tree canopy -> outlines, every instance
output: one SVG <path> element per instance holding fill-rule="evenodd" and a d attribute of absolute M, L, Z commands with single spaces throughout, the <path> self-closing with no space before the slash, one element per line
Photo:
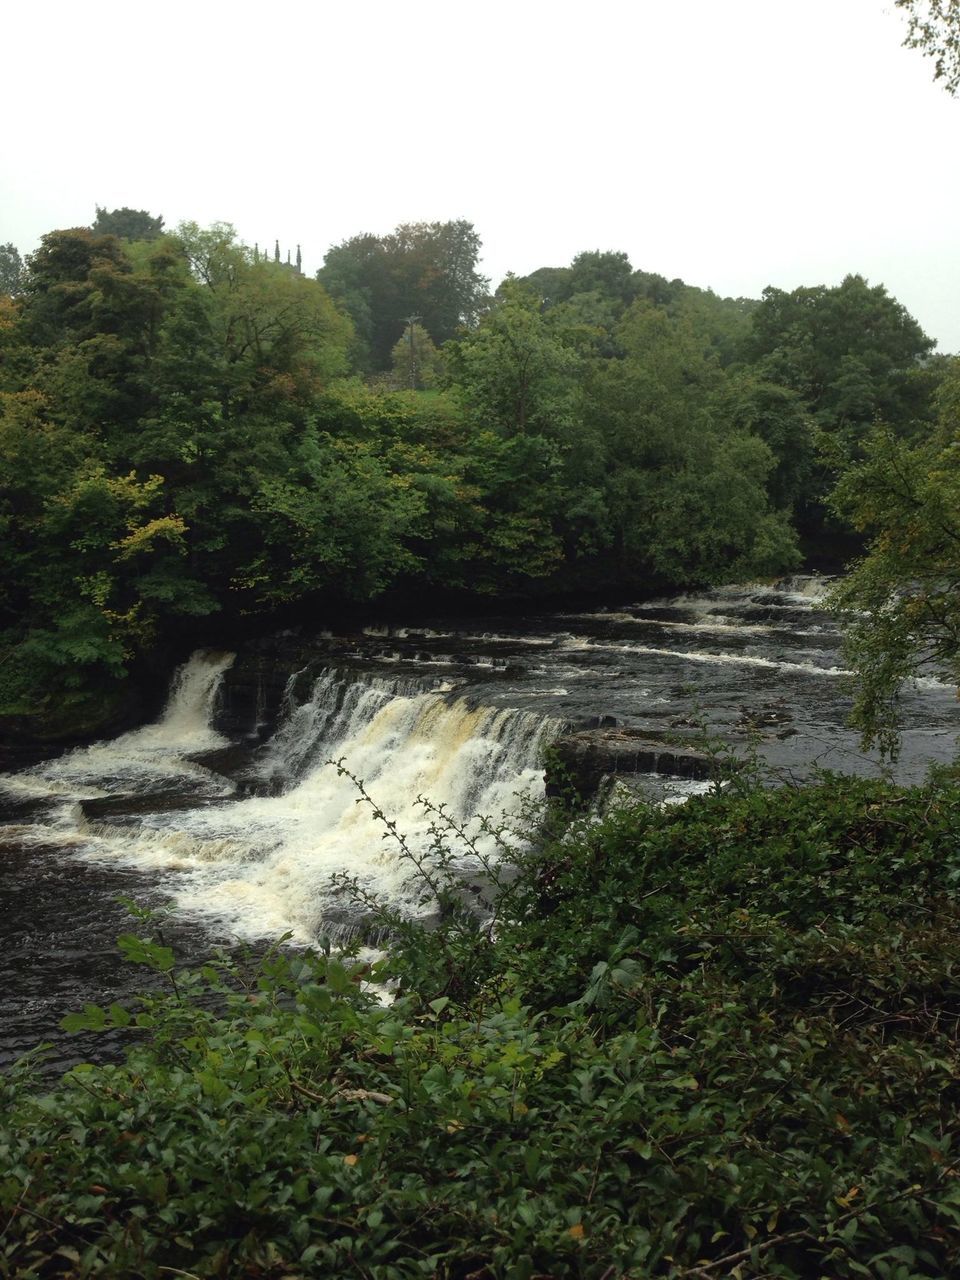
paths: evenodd
<path fill-rule="evenodd" d="M 388 235 L 359 234 L 328 250 L 317 278 L 352 318 L 357 332 L 359 360 L 372 370 L 388 369 L 393 349 L 408 323 L 419 323 L 437 345 L 454 337 L 461 325 L 475 324 L 490 283 L 476 270 L 481 242 L 471 222 L 459 221 L 403 224 Z"/>
<path fill-rule="evenodd" d="M 896 5 L 908 14 L 908 32 L 905 42 L 908 47 L 915 48 L 934 60 L 934 79 L 941 80 L 948 93 L 955 95 L 960 87 L 960 0 L 895 0 Z"/>
<path fill-rule="evenodd" d="M 593 250 L 502 284 L 492 299 L 476 269 L 479 240 L 469 222 L 410 224 L 385 237 L 358 236 L 332 249 L 316 281 L 249 250 L 230 225 L 185 223 L 163 235 L 159 219 L 139 215 L 106 234 L 80 227 L 48 233 L 0 307 L 0 520 L 8 566 L 0 591 L 0 707 L 60 706 L 118 680 L 175 636 L 249 618 L 424 589 L 517 597 L 575 591 L 660 590 L 782 572 L 799 564 L 798 529 L 836 558 L 841 520 L 871 537 L 871 517 L 840 489 L 830 527 L 822 503 L 838 472 L 854 464 L 882 469 L 871 431 L 882 416 L 897 450 L 932 449 L 933 395 L 941 381 L 941 415 L 950 384 L 918 325 L 884 289 L 851 275 L 838 286 L 767 292 L 760 303 L 728 298 L 634 269 L 624 253 Z"/>
<path fill-rule="evenodd" d="M 938 675 L 960 685 L 960 387 L 960 360 L 953 360 L 937 393 L 938 421 L 930 436 L 914 443 L 901 439 L 888 426 L 878 426 L 865 441 L 863 456 L 843 473 L 832 498 L 835 508 L 868 538 L 867 552 L 837 590 L 837 603 L 847 610 L 847 651 L 859 677 L 853 715 L 867 742 L 878 742 L 886 752 L 896 752 L 899 726 L 898 698 L 904 681 L 920 674 Z"/>
<path fill-rule="evenodd" d="M 162 234 L 164 218 L 160 216 L 154 217 L 144 210 L 136 210 L 128 207 L 118 208 L 111 211 L 97 205 L 96 215 L 91 229 L 98 235 L 111 235 L 130 240 L 148 240 L 155 239 Z"/>
<path fill-rule="evenodd" d="M 14 296 L 20 292 L 23 269 L 22 257 L 14 244 L 10 242 L 0 245 L 0 293 L 9 296 Z"/>

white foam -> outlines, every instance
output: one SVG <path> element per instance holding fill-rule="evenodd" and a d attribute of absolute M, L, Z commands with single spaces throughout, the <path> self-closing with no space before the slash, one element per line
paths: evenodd
<path fill-rule="evenodd" d="M 228 805 L 150 815 L 136 831 L 101 826 L 90 834 L 86 856 L 172 872 L 170 886 L 179 907 L 250 939 L 290 931 L 298 942 L 315 942 L 328 914 L 342 911 L 343 903 L 331 889 L 331 875 L 345 871 L 356 877 L 365 891 L 413 916 L 428 907 L 424 887 L 387 833 L 385 819 L 395 821 L 410 847 L 429 857 L 435 820 L 416 799 L 423 795 L 465 821 L 485 855 L 497 856 L 496 843 L 482 833 L 475 815 L 514 812 L 524 799 L 543 793 L 541 743 L 558 726 L 533 713 L 471 706 L 464 698 L 449 702 L 437 693 L 392 689 L 388 680 L 344 682 L 328 672 L 318 680 L 308 702 L 294 710 L 265 757 L 264 770 L 281 771 L 295 783 L 284 795 L 251 798 Z M 362 801 L 357 784 L 326 761 L 340 758 L 373 798 L 383 817 Z M 469 866 L 469 850 L 460 845 L 458 852 Z"/>
<path fill-rule="evenodd" d="M 3 779 L 2 785 L 9 794 L 40 798 L 96 798 L 122 790 L 144 791 L 170 785 L 180 779 L 207 780 L 207 772 L 183 759 L 186 755 L 224 745 L 226 741 L 211 728 L 210 721 L 217 692 L 224 674 L 234 660 L 235 654 L 201 651 L 194 654 L 176 673 L 165 710 L 156 722 L 112 739 L 69 751 L 62 756 Z"/>
<path fill-rule="evenodd" d="M 571 637 L 564 640 L 561 647 L 570 650 L 596 650 L 671 658 L 677 660 L 716 665 L 736 665 L 780 671 L 786 673 L 798 673 L 817 676 L 834 677 L 848 676 L 852 674 L 849 670 L 834 666 L 824 667 L 813 663 L 764 658 L 759 656 L 742 654 L 694 652 L 625 643 L 609 643 L 594 640 L 588 637 Z"/>

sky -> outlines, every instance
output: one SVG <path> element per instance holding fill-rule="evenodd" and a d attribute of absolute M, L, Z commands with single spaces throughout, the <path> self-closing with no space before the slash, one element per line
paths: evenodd
<path fill-rule="evenodd" d="M 3 19 L 5 126 L 0 137 L 0 240 L 30 252 L 46 230 L 91 223 L 96 206 L 145 208 L 167 223 L 230 221 L 246 243 L 303 249 L 305 271 L 318 268 L 328 247 L 364 230 L 384 234 L 401 222 L 468 219 L 483 238 L 483 270 L 496 285 L 504 275 L 564 264 L 583 249 L 625 250 L 634 266 L 733 296 L 758 297 L 766 286 L 834 285 L 851 272 L 885 285 L 946 352 L 960 352 L 960 256 L 956 234 L 960 197 L 960 103 L 933 82 L 931 61 L 902 46 L 906 21 L 890 0 L 474 0 L 352 0 L 282 0 L 251 7 L 238 0 L 168 0 L 164 4 L 11 0 Z"/>

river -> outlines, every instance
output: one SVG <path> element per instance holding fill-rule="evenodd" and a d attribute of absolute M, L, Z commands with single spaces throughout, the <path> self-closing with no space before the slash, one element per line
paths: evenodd
<path fill-rule="evenodd" d="M 176 674 L 165 711 L 155 724 L 0 777 L 0 913 L 4 922 L 0 975 L 0 1064 L 42 1039 L 56 1037 L 60 1017 L 85 1002 L 124 999 L 143 977 L 117 958 L 115 936 L 134 927 L 118 897 L 172 909 L 166 933 L 187 960 L 199 960 L 217 942 L 245 941 L 258 946 L 287 933 L 295 944 L 337 943 L 358 933 L 366 945 L 378 942 L 330 876 L 346 870 L 368 892 L 416 917 L 432 907 L 353 781 L 328 762 L 340 759 L 415 850 L 430 847 L 432 818 L 419 796 L 470 822 L 481 851 L 497 852 L 474 816 L 512 814 L 543 795 L 542 749 L 567 728 L 614 723 L 658 738 L 691 737 L 700 725 L 742 753 L 752 748 L 772 771 L 800 780 L 819 767 L 859 774 L 881 770 L 845 725 L 850 697 L 835 620 L 823 607 L 827 579 L 799 576 L 773 585 L 751 584 L 604 610 L 516 617 L 426 618 L 419 623 L 288 634 L 228 652 L 197 652 Z M 958 725 L 956 688 L 929 677 L 905 689 L 903 750 L 893 774 L 900 781 L 920 781 L 931 763 L 953 759 Z M 709 784 L 676 778 L 640 777 L 633 783 L 650 798 L 677 801 Z M 473 854 L 460 851 L 465 883 L 476 870 Z M 60 1045 L 53 1060 L 63 1066 L 75 1051 Z"/>

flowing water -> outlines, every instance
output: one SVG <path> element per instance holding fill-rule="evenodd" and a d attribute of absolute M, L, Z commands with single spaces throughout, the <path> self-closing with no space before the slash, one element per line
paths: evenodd
<path fill-rule="evenodd" d="M 0 901 L 4 943 L 0 963 L 0 1063 L 54 1033 L 60 1016 L 86 1001 L 120 998 L 143 978 L 118 962 L 113 939 L 131 926 L 118 895 L 152 907 L 172 903 L 171 939 L 188 958 L 202 958 L 214 940 L 267 942 L 288 933 L 295 943 L 378 941 L 363 913 L 331 877 L 347 872 L 363 891 L 416 918 L 433 907 L 384 823 L 393 821 L 412 852 L 429 850 L 436 814 L 420 798 L 465 821 L 466 842 L 453 840 L 465 886 L 478 877 L 477 854 L 498 855 L 476 815 L 514 814 L 543 793 L 542 748 L 567 727 L 614 722 L 659 738 L 690 735 L 698 724 L 742 750 L 752 741 L 770 767 L 799 779 L 818 765 L 855 774 L 879 770 L 845 725 L 850 699 L 835 622 L 822 608 L 825 579 L 795 578 L 773 586 L 750 585 L 601 611 L 511 619 L 431 619 L 420 625 L 370 626 L 359 632 L 279 637 L 232 653 L 197 652 L 177 673 L 165 712 L 155 724 L 0 778 Z M 930 677 L 904 691 L 905 743 L 896 776 L 918 781 L 931 763 L 952 759 L 958 725 L 955 688 Z M 651 795 L 675 800 L 706 784 L 653 778 L 637 780 Z"/>

